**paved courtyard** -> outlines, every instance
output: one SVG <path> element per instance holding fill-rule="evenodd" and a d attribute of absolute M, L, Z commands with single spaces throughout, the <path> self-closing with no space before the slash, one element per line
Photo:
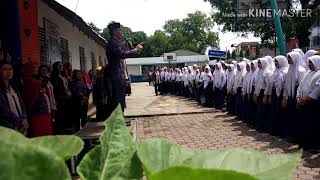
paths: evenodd
<path fill-rule="evenodd" d="M 127 102 L 129 111 L 126 115 L 137 117 L 138 121 L 136 124 L 136 139 L 151 138 L 163 138 L 177 143 L 190 148 L 197 149 L 222 150 L 228 148 L 240 148 L 257 150 L 268 154 L 279 153 L 287 153 L 297 151 L 298 146 L 290 143 L 282 139 L 258 132 L 249 128 L 243 123 L 235 119 L 235 117 L 217 110 L 204 108 L 189 100 L 180 98 L 173 96 L 153 96 L 153 87 L 143 83 L 141 84 L 133 84 L 133 94 Z M 320 155 L 304 151 L 303 160 L 297 167 L 292 177 L 298 180 L 320 179 Z M 148 98 L 142 96 L 145 94 Z M 138 93 L 140 91 L 145 93 Z"/>

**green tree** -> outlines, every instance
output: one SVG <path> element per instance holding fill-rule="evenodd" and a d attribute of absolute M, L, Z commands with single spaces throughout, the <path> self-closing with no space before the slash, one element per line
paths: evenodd
<path fill-rule="evenodd" d="M 215 11 L 213 18 L 216 23 L 223 26 L 223 31 L 229 31 L 242 33 L 244 35 L 251 31 L 257 37 L 261 37 L 262 43 L 264 45 L 268 44 L 273 40 L 275 30 L 274 29 L 273 21 L 258 21 L 255 19 L 240 19 L 235 16 L 235 17 L 226 16 L 226 14 L 237 14 L 237 0 L 231 0 L 227 1 L 223 0 L 203 0 L 209 2 L 210 2 Z M 286 40 L 290 40 L 291 38 L 296 37 L 300 40 L 300 47 L 304 47 L 309 45 L 309 41 L 308 37 L 310 33 L 308 30 L 318 16 L 319 11 L 320 10 L 316 8 L 320 5 L 320 1 L 316 0 L 288 0 L 288 9 L 294 9 L 295 14 L 300 13 L 301 9 L 299 8 L 306 9 L 308 8 L 313 10 L 312 15 L 313 18 L 304 18 L 300 16 L 288 17 L 281 17 L 282 25 Z M 295 4 L 301 4 L 301 7 L 300 7 Z M 268 3 L 267 6 L 271 6 Z"/>
<path fill-rule="evenodd" d="M 231 54 L 231 58 L 234 59 L 236 59 L 236 51 L 234 49 Z"/>
<path fill-rule="evenodd" d="M 231 59 L 231 54 L 229 50 L 227 52 L 227 59 Z"/>
<path fill-rule="evenodd" d="M 150 46 L 151 51 L 153 56 L 160 56 L 165 52 L 167 52 L 169 46 L 169 42 L 168 38 L 164 32 L 159 30 L 156 30 L 153 35 L 149 37 L 148 42 L 148 43 Z"/>
<path fill-rule="evenodd" d="M 212 19 L 205 14 L 199 11 L 194 12 L 196 13 L 191 13 L 187 15 L 187 17 L 182 20 L 175 19 L 167 21 L 164 26 L 164 31 L 166 35 L 169 39 L 169 49 L 171 50 L 186 49 L 200 53 L 206 46 L 218 47 L 219 41 L 218 33 L 211 32 L 213 25 L 214 25 Z"/>
<path fill-rule="evenodd" d="M 240 51 L 240 57 L 243 57 L 243 51 Z"/>
<path fill-rule="evenodd" d="M 248 47 L 245 51 L 245 55 L 243 55 L 247 58 L 252 57 L 250 55 L 250 51 Z"/>
<path fill-rule="evenodd" d="M 89 22 L 88 24 L 92 29 L 94 31 L 98 34 L 100 35 L 101 31 L 101 29 L 96 26 L 93 22 Z"/>
<path fill-rule="evenodd" d="M 257 44 L 256 49 L 256 58 L 257 58 L 261 56 L 261 45 L 259 44 Z"/>

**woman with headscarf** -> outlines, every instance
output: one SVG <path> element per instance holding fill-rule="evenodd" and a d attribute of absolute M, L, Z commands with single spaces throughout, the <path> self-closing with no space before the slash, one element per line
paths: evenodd
<path fill-rule="evenodd" d="M 242 117 L 241 113 L 242 115 L 243 98 L 242 94 L 243 82 L 243 78 L 246 73 L 245 66 L 245 62 L 241 62 L 237 64 L 237 72 L 233 88 L 233 92 L 235 93 L 235 114 L 239 117 L 237 118 L 241 118 Z"/>
<path fill-rule="evenodd" d="M 315 148 L 319 148 L 319 142 L 313 140 L 315 137 L 319 137 L 319 124 L 320 126 L 318 112 L 319 111 L 318 107 L 319 107 L 318 101 L 320 93 L 320 88 L 318 83 L 320 79 L 320 56 L 316 55 L 309 58 L 309 70 L 303 79 L 298 88 L 297 93 L 297 106 L 299 114 L 299 120 L 298 124 L 299 124 L 298 136 L 300 148 L 308 149 Z"/>
<path fill-rule="evenodd" d="M 71 82 L 72 78 L 72 67 L 71 63 L 64 63 L 63 66 L 63 70 L 62 75 L 69 81 L 67 82 Z"/>
<path fill-rule="evenodd" d="M 195 76 L 193 72 L 192 66 L 189 66 L 188 69 L 188 77 L 187 75 L 188 83 L 188 88 L 189 96 L 190 98 L 194 98 L 193 86 L 194 84 Z"/>
<path fill-rule="evenodd" d="M 5 61 L 6 60 L 1 60 L 3 61 L 0 61 L 0 126 L 5 126 L 3 127 L 14 129 L 26 135 L 27 131 L 29 127 L 29 122 L 28 124 L 26 109 L 22 100 L 17 90 L 12 82 L 11 83 L 13 76 L 13 70 L 11 64 Z M 1 137 L 4 138 L 6 137 Z"/>
<path fill-rule="evenodd" d="M 226 75 L 221 63 L 217 63 L 216 66 L 216 68 L 214 72 L 214 78 L 213 87 L 215 90 L 214 102 L 215 108 L 220 109 L 222 109 L 224 104 L 224 94 L 223 89 L 226 83 Z"/>
<path fill-rule="evenodd" d="M 60 61 L 54 63 L 52 67 L 53 67 L 50 78 L 50 81 L 53 86 L 55 100 L 56 100 L 57 109 L 54 115 L 54 128 L 55 134 L 61 134 L 70 133 L 65 131 L 72 127 L 72 123 L 69 119 L 73 116 L 70 112 L 71 103 L 70 105 L 71 96 L 71 92 L 70 92 L 68 80 L 62 75 L 63 70 L 63 66 L 61 62 L 58 62 Z"/>
<path fill-rule="evenodd" d="M 180 69 L 175 69 L 177 70 L 176 79 L 176 85 L 177 93 L 175 93 L 179 96 L 182 96 L 182 78 L 183 74 L 182 74 Z"/>
<path fill-rule="evenodd" d="M 25 94 L 25 98 L 29 115 L 30 123 L 30 137 L 47 136 L 53 134 L 52 119 L 51 115 L 55 108 L 55 101 L 53 95 L 53 87 L 49 81 L 48 74 L 48 69 L 46 65 L 41 65 L 38 69 L 38 75 L 35 75 L 35 67 L 31 61 L 25 64 L 24 63 L 23 72 L 24 82 L 26 82 L 24 86 Z"/>
<path fill-rule="evenodd" d="M 207 66 L 206 65 L 205 70 L 203 77 L 204 96 L 205 97 L 204 101 L 205 99 L 204 105 L 207 107 L 211 107 L 212 105 L 212 100 L 213 102 L 212 97 L 212 74 L 210 70 L 210 68 L 211 67 Z"/>
<path fill-rule="evenodd" d="M 93 89 L 92 93 L 93 97 L 93 104 L 95 105 L 96 109 L 96 121 L 99 122 L 105 121 L 108 117 L 109 113 L 110 115 L 112 110 L 111 111 L 110 99 L 112 90 L 110 89 L 111 87 L 111 82 L 105 81 L 104 75 L 106 70 L 107 66 L 103 66 L 105 67 L 99 67 L 98 66 L 96 75 L 93 81 Z"/>
<path fill-rule="evenodd" d="M 243 99 L 243 111 L 242 115 L 244 115 L 240 118 L 242 118 L 244 122 L 248 122 L 249 121 L 248 116 L 249 118 L 249 104 L 250 86 L 250 82 L 254 72 L 251 71 L 251 62 L 249 61 L 244 61 L 246 66 L 246 73 L 243 78 L 243 83 L 242 94 L 244 98 Z"/>
<path fill-rule="evenodd" d="M 266 79 L 266 87 L 264 93 L 265 96 L 264 97 L 263 101 L 265 114 L 264 118 L 265 126 L 265 131 L 270 132 L 271 132 L 272 126 L 272 120 L 270 112 L 271 112 L 271 108 L 272 92 L 272 80 L 271 78 L 276 68 L 272 57 L 270 56 L 265 56 L 265 60 L 266 59 L 268 63 L 269 73 L 267 78 Z"/>
<path fill-rule="evenodd" d="M 170 92 L 170 78 L 171 78 L 170 74 L 170 70 L 169 69 L 165 69 L 165 73 L 164 74 L 165 78 L 164 93 L 166 94 Z"/>
<path fill-rule="evenodd" d="M 80 70 L 74 70 L 72 76 L 72 81 L 70 84 L 70 89 L 72 94 L 72 98 L 73 120 L 73 126 L 76 131 L 78 131 L 82 126 L 83 128 L 87 120 L 88 103 L 89 91 L 89 90 L 86 84 L 83 80 L 82 75 Z"/>
<path fill-rule="evenodd" d="M 186 67 L 184 67 L 183 76 L 183 90 L 184 94 L 183 92 L 184 97 L 189 97 L 189 91 L 188 87 L 189 83 L 188 76 L 188 68 Z"/>
<path fill-rule="evenodd" d="M 284 80 L 284 88 L 283 93 L 282 108 L 283 106 L 285 112 L 285 116 L 284 123 L 286 127 L 284 131 L 285 136 L 290 140 L 294 140 L 296 136 L 296 132 L 297 128 L 299 128 L 297 123 L 296 104 L 296 97 L 297 89 L 304 76 L 306 72 L 306 71 L 303 66 L 301 54 L 297 52 L 292 52 L 288 53 L 288 59 L 289 67 L 288 72 L 285 77 Z"/>
<path fill-rule="evenodd" d="M 255 123 L 256 125 L 256 129 L 259 131 L 267 131 L 266 116 L 266 112 L 267 96 L 265 92 L 266 91 L 268 91 L 268 81 L 270 80 L 271 74 L 271 73 L 268 61 L 266 58 L 259 58 L 258 63 L 259 71 L 257 72 L 255 88 L 255 100 L 254 100 L 257 104 L 257 111 Z"/>
<path fill-rule="evenodd" d="M 234 102 L 234 94 L 235 94 L 233 90 L 234 83 L 236 78 L 236 70 L 234 65 L 233 64 L 229 64 L 231 65 L 228 65 L 227 80 L 227 93 L 226 104 L 227 104 L 226 108 L 229 114 L 235 114 L 234 107 L 235 107 Z"/>
<path fill-rule="evenodd" d="M 248 118 L 248 124 L 249 126 L 254 128 L 256 124 L 255 123 L 256 114 L 257 108 L 256 102 L 254 101 L 256 97 L 255 95 L 255 91 L 256 79 L 258 71 L 259 71 L 258 66 L 258 60 L 253 60 L 250 64 L 250 71 L 252 74 L 252 76 L 249 82 L 249 87 L 247 88 L 248 96 L 248 114 L 247 112 Z"/>
<path fill-rule="evenodd" d="M 309 62 L 308 61 L 309 57 L 310 57 L 315 55 L 319 52 L 315 50 L 308 50 L 304 55 L 302 58 L 303 58 L 303 64 L 306 70 L 310 69 L 309 68 Z"/>
<path fill-rule="evenodd" d="M 281 130 L 284 128 L 283 121 L 284 117 L 281 105 L 283 97 L 284 79 L 284 78 L 288 71 L 288 62 L 286 57 L 281 55 L 274 57 L 275 66 L 276 68 L 274 72 L 271 77 L 272 95 L 271 106 L 269 120 L 271 123 L 271 133 L 274 135 L 282 135 L 281 132 L 282 134 Z"/>
<path fill-rule="evenodd" d="M 160 75 L 161 81 L 159 85 L 160 96 L 161 95 L 165 94 L 164 93 L 165 83 L 165 70 L 164 72 L 165 66 L 164 68 L 160 68 Z"/>
<path fill-rule="evenodd" d="M 194 86 L 195 94 L 195 99 L 198 103 L 200 99 L 200 88 L 199 90 L 200 86 L 199 85 L 201 84 L 200 79 L 201 73 L 199 68 L 197 66 L 195 74 L 195 79 L 194 83 L 195 82 Z"/>

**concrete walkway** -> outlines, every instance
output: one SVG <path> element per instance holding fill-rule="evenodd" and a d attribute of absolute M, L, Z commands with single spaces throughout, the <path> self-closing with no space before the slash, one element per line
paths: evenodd
<path fill-rule="evenodd" d="M 198 113 L 202 113 L 215 112 L 215 110 L 211 108 L 204 108 L 200 106 L 194 101 L 185 98 L 174 96 L 155 96 L 154 90 L 154 86 L 149 86 L 148 83 L 136 83 L 132 85 L 132 95 L 126 97 L 127 108 L 125 111 L 125 116 L 128 117 L 154 116 L 165 115 L 187 114 Z"/>

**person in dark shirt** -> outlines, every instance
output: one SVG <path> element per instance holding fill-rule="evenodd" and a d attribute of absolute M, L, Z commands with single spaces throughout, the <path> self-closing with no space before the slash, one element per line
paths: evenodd
<path fill-rule="evenodd" d="M 124 63 L 124 59 L 129 58 L 127 57 L 132 57 L 143 50 L 143 46 L 139 43 L 134 49 L 130 50 L 126 50 L 122 49 L 120 45 L 120 41 L 122 37 L 122 31 L 120 23 L 112 22 L 108 26 L 109 32 L 111 37 L 108 42 L 107 48 L 108 69 L 105 73 L 105 80 L 107 84 L 110 79 L 112 87 L 111 108 L 112 110 L 116 108 L 119 103 L 121 104 L 123 112 L 125 105 L 125 88 L 126 82 Z"/>

